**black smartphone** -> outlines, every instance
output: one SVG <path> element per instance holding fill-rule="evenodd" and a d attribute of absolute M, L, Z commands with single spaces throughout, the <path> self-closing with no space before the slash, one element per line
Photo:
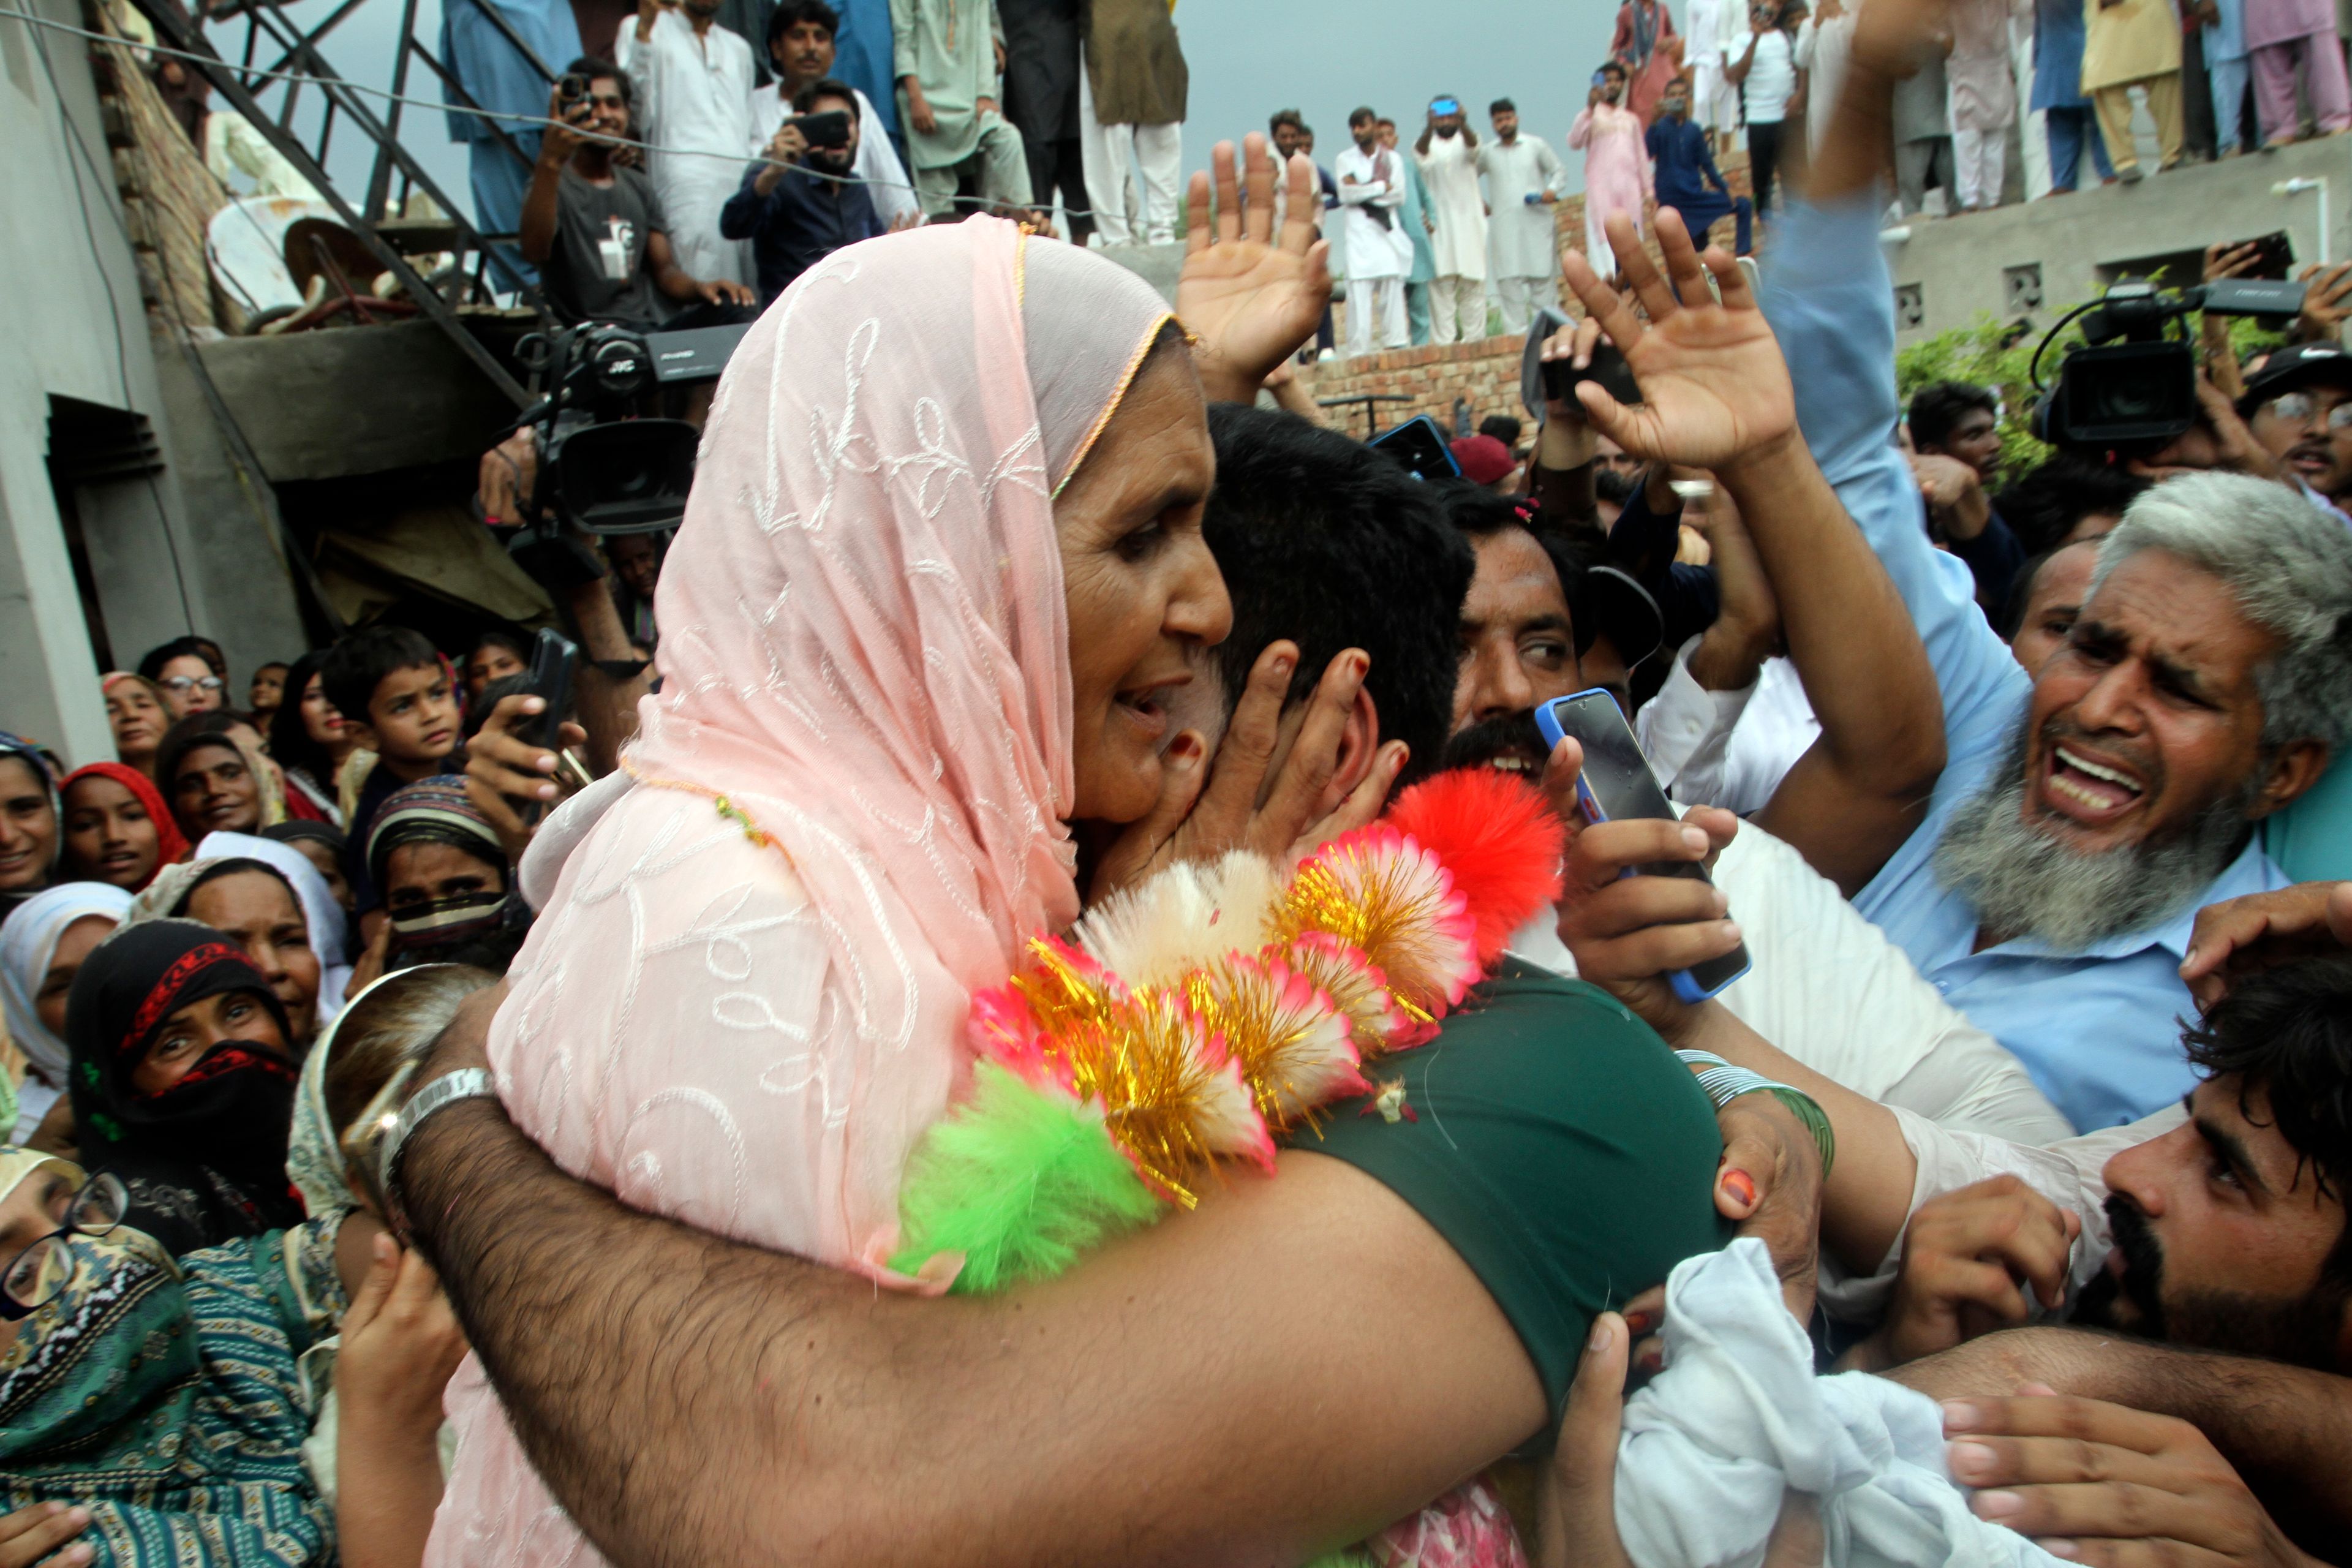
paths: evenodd
<path fill-rule="evenodd" d="M 1547 398 L 1570 399 L 1574 384 L 1588 381 L 1598 383 L 1621 405 L 1633 405 L 1642 401 L 1639 387 L 1622 352 L 1605 339 L 1595 342 L 1588 365 L 1581 371 L 1575 370 L 1569 360 L 1559 359 L 1542 362 L 1542 371 Z"/>
<path fill-rule="evenodd" d="M 551 628 L 541 628 L 535 638 L 528 673 L 529 692 L 545 700 L 542 713 L 528 719 L 516 734 L 524 742 L 561 754 L 562 720 L 570 704 L 573 675 L 579 654 L 577 645 Z M 534 800 L 522 804 L 520 815 L 527 824 L 538 822 L 546 804 Z"/>
<path fill-rule="evenodd" d="M 1575 737 L 1583 748 L 1583 763 L 1577 784 L 1580 808 L 1589 824 L 1639 817 L 1673 820 L 1679 817 L 1656 780 L 1613 695 L 1597 688 L 1538 705 L 1534 715 L 1548 747 L 1556 747 L 1562 737 Z M 1667 976 L 1678 998 L 1694 1005 L 1712 997 L 1747 972 L 1751 963 L 1743 944 L 1730 952 Z M 1712 881 L 1701 864 L 1675 860 L 1641 866 L 1637 873 Z"/>
<path fill-rule="evenodd" d="M 588 79 L 584 75 L 572 73 L 561 77 L 558 85 L 558 98 L 561 108 L 567 111 L 588 97 L 590 89 Z"/>
<path fill-rule="evenodd" d="M 836 149 L 847 146 L 850 134 L 850 117 L 846 110 L 831 110 L 798 117 L 788 122 L 799 127 L 809 146 L 817 149 Z"/>
<path fill-rule="evenodd" d="M 2258 279 L 2284 279 L 2291 276 L 2294 258 L 2292 239 L 2285 230 L 2278 230 L 2252 241 L 2256 248 L 2254 263 L 2242 277 Z"/>
<path fill-rule="evenodd" d="M 1417 479 L 1458 479 L 1462 473 L 1441 427 L 1425 414 L 1402 423 L 1370 440 L 1369 446 L 1397 462 Z"/>

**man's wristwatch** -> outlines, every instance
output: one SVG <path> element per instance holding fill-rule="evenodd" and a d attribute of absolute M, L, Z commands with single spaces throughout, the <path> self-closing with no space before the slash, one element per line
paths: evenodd
<path fill-rule="evenodd" d="M 394 1210 L 404 1210 L 395 1184 L 399 1157 L 408 1139 L 425 1120 L 447 1106 L 464 1100 L 497 1096 L 492 1075 L 487 1068 L 468 1068 L 453 1071 L 433 1080 L 408 1100 L 382 1145 L 378 1166 L 379 1189 Z M 397 1217 L 404 1222 L 404 1212 Z"/>

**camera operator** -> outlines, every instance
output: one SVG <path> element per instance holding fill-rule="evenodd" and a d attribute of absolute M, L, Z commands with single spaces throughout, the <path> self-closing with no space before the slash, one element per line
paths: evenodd
<path fill-rule="evenodd" d="M 609 61 L 583 58 L 573 62 L 551 97 L 551 116 L 566 123 L 546 131 L 522 209 L 519 238 L 523 256 L 541 268 L 546 297 L 566 323 L 603 320 L 646 331 L 731 324 L 751 319 L 751 290 L 731 279 L 698 280 L 677 265 L 662 207 L 647 175 L 614 162 L 617 145 L 631 135 L 630 89 L 625 76 Z M 566 102 L 565 86 L 584 87 L 584 95 Z M 685 302 L 674 314 L 667 301 Z"/>
<path fill-rule="evenodd" d="M 830 78 L 808 85 L 793 99 L 795 116 L 780 126 L 761 159 L 747 169 L 740 186 L 720 211 L 720 233 L 729 239 L 751 239 L 762 309 L 803 272 L 835 249 L 886 232 L 866 185 L 851 180 L 862 131 L 856 89 Z"/>
<path fill-rule="evenodd" d="M 2279 462 L 2284 479 L 2312 496 L 2340 507 L 2352 496 L 2352 353 L 2333 342 L 2294 343 L 2273 353 L 2259 369 L 2249 374 L 2238 408 L 2256 442 Z"/>

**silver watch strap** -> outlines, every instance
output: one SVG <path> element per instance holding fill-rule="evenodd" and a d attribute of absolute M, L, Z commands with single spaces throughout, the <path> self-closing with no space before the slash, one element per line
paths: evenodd
<path fill-rule="evenodd" d="M 381 1150 L 378 1171 L 380 1190 L 389 1195 L 393 1191 L 399 1156 L 408 1138 L 425 1121 L 445 1107 L 463 1100 L 497 1096 L 491 1073 L 486 1068 L 470 1068 L 456 1070 L 433 1080 L 408 1100 Z"/>

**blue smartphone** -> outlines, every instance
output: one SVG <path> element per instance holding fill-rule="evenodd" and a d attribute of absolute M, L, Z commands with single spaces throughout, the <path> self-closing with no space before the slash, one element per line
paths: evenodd
<path fill-rule="evenodd" d="M 1431 112 L 1439 115 L 1450 115 L 1462 112 L 1461 104 L 1457 99 L 1448 97 L 1433 100 L 1430 106 Z"/>
<path fill-rule="evenodd" d="M 1537 706 L 1534 717 L 1549 748 L 1556 748 L 1561 739 L 1573 736 L 1582 746 L 1584 757 L 1577 785 L 1580 812 L 1591 825 L 1623 818 L 1676 819 L 1678 816 L 1654 777 L 1634 735 L 1611 693 L 1595 688 Z M 1684 1003 L 1695 1005 L 1711 998 L 1748 971 L 1751 963 L 1743 944 L 1729 952 L 1667 976 L 1675 993 Z M 1648 863 L 1625 873 L 1678 877 L 1712 883 L 1703 867 L 1692 861 Z"/>

